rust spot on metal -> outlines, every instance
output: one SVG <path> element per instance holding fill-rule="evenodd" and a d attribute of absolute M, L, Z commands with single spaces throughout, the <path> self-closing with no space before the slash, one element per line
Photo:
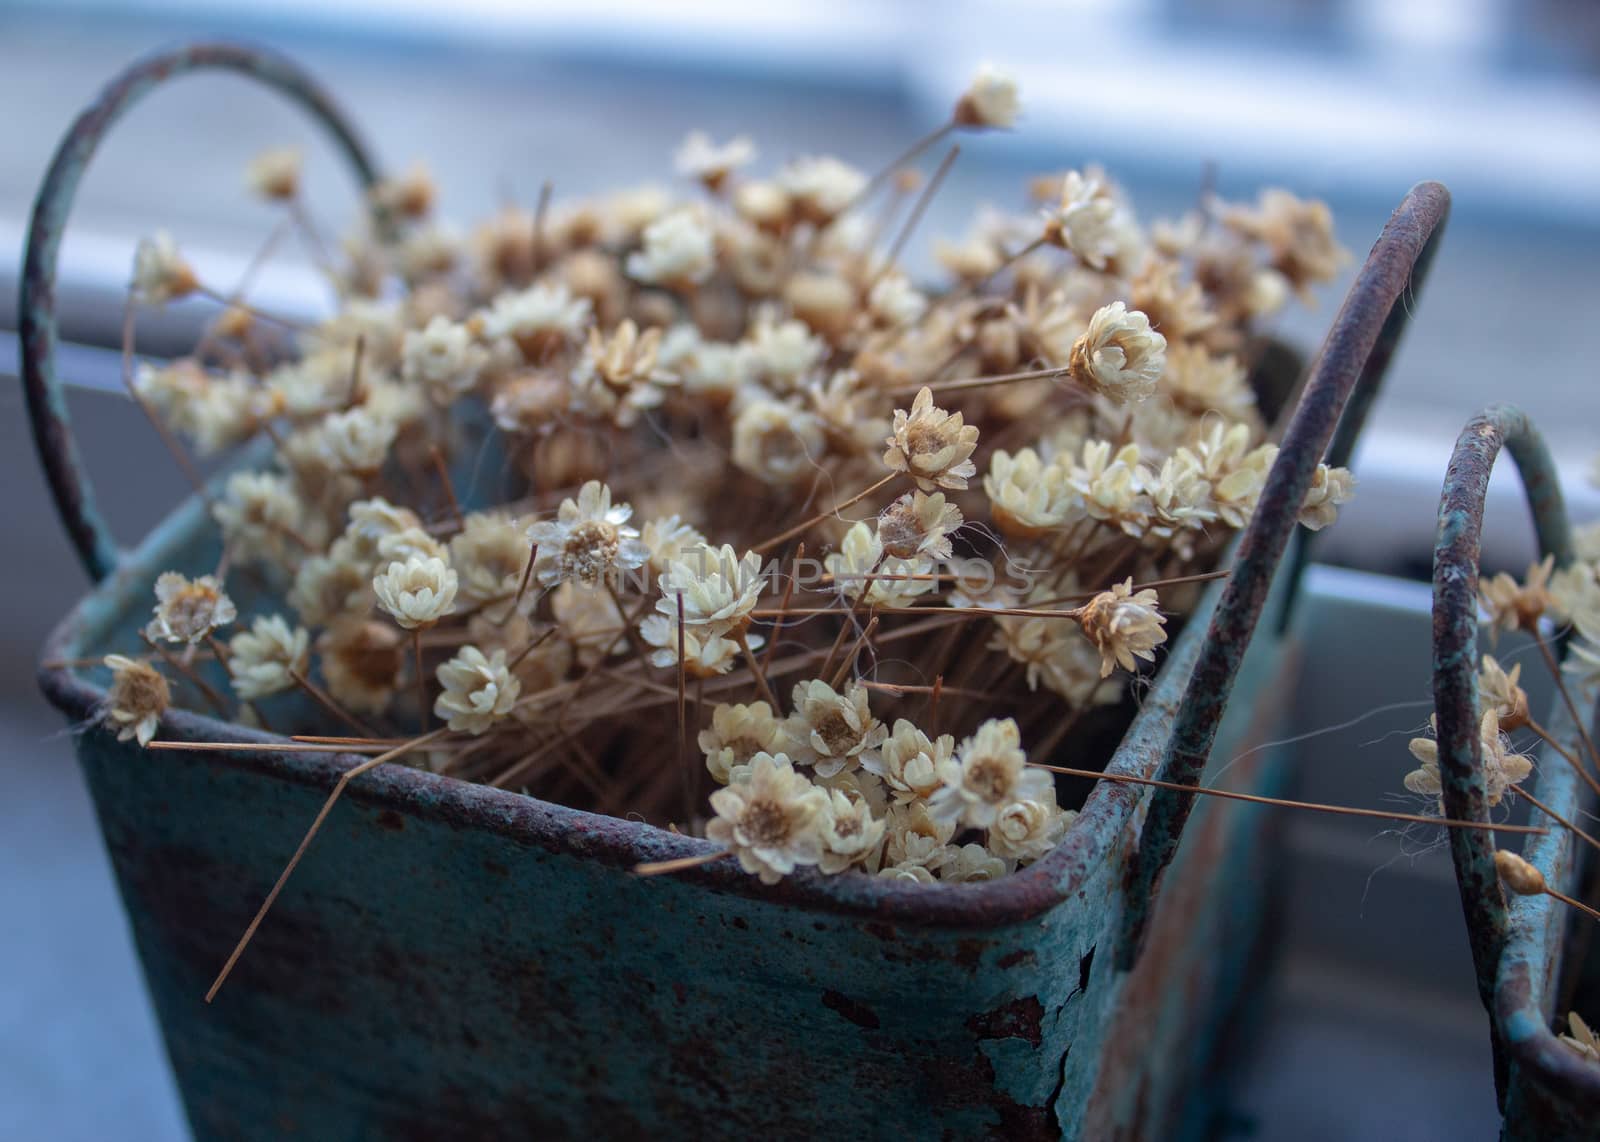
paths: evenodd
<path fill-rule="evenodd" d="M 1000 969 L 1010 969 L 1022 965 L 1033 965 L 1036 961 L 1036 954 L 1030 949 L 1019 949 L 1000 958 L 997 962 Z"/>
<path fill-rule="evenodd" d="M 1042 1044 L 1044 1007 L 1036 995 L 1014 1000 L 990 1011 L 976 1014 L 968 1018 L 966 1025 L 978 1039 L 1016 1038 L 1025 1040 L 1036 1048 Z"/>
<path fill-rule="evenodd" d="M 836 1012 L 849 1021 L 869 1030 L 877 1030 L 880 1026 L 879 1017 L 871 1008 L 836 991 L 829 990 L 822 993 L 821 1001 L 823 1005 Z"/>
<path fill-rule="evenodd" d="M 481 867 L 490 874 L 502 878 L 508 878 L 511 872 L 507 866 L 500 862 L 492 860 L 485 860 L 481 862 Z"/>
<path fill-rule="evenodd" d="M 393 810 L 383 810 L 376 816 L 376 824 L 383 829 L 396 832 L 404 831 L 405 826 L 404 818 Z"/>

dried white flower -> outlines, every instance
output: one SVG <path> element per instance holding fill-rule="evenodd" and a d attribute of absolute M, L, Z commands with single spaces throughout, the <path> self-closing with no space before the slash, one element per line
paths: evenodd
<path fill-rule="evenodd" d="M 1313 531 L 1321 530 L 1336 520 L 1339 506 L 1353 499 L 1355 483 L 1354 478 L 1348 469 L 1340 467 L 1333 468 L 1319 463 L 1298 518 L 1302 525 Z"/>
<path fill-rule="evenodd" d="M 943 735 L 931 741 L 924 732 L 906 719 L 898 719 L 875 757 L 863 761 L 862 769 L 882 778 L 895 802 L 902 804 L 931 797 L 941 785 L 940 767 L 952 759 L 956 741 L 952 735 Z"/>
<path fill-rule="evenodd" d="M 763 883 L 774 884 L 800 866 L 819 864 L 823 852 L 818 820 L 829 804 L 828 794 L 797 774 L 787 757 L 762 752 L 751 760 L 748 779 L 713 792 L 710 803 L 716 815 L 706 826 L 707 838 L 728 848 L 746 872 L 757 874 Z"/>
<path fill-rule="evenodd" d="M 996 880 L 1011 871 L 1013 862 L 993 854 L 980 843 L 968 843 L 959 847 L 951 846 L 948 856 L 941 863 L 938 875 L 938 880 L 950 882 L 980 882 Z"/>
<path fill-rule="evenodd" d="M 468 327 L 443 316 L 434 316 L 423 330 L 409 330 L 404 337 L 402 351 L 402 375 L 407 382 L 425 387 L 436 404 L 446 405 L 474 388 L 488 359 L 488 353 L 476 343 Z"/>
<path fill-rule="evenodd" d="M 778 322 L 758 321 L 751 332 L 748 343 L 749 363 L 757 375 L 782 392 L 795 388 L 804 376 L 817 367 L 827 354 L 827 345 L 804 323 L 794 319 Z"/>
<path fill-rule="evenodd" d="M 1109 590 L 1099 593 L 1082 608 L 1079 618 L 1081 628 L 1102 655 L 1101 675 L 1105 678 L 1117 665 L 1131 672 L 1137 668 L 1136 658 L 1154 661 L 1154 649 L 1166 641 L 1165 617 L 1158 608 L 1159 599 L 1156 590 L 1147 588 L 1134 593 L 1130 577 Z"/>
<path fill-rule="evenodd" d="M 1151 328 L 1148 318 L 1138 310 L 1130 311 L 1118 300 L 1095 311 L 1087 329 L 1072 346 L 1069 363 L 1072 377 L 1090 390 L 1122 403 L 1145 400 L 1157 390 L 1165 361 L 1166 339 Z"/>
<path fill-rule="evenodd" d="M 1591 1062 L 1600 1063 L 1600 1040 L 1586 1022 L 1574 1011 L 1569 1011 L 1567 1018 L 1569 1033 L 1558 1036 L 1561 1042 Z"/>
<path fill-rule="evenodd" d="M 697 209 L 685 208 L 668 214 L 650 224 L 643 232 L 644 249 L 628 256 L 626 266 L 629 276 L 639 281 L 682 289 L 705 280 L 716 266 L 713 233 L 705 218 Z"/>
<path fill-rule="evenodd" d="M 941 764 L 941 787 L 928 802 L 929 812 L 936 818 L 978 828 L 990 828 L 1006 806 L 1019 801 L 1042 800 L 1053 786 L 1049 773 L 1029 766 L 1020 744 L 1020 732 L 1013 718 L 986 720 L 975 734 L 962 742 L 954 758 Z"/>
<path fill-rule="evenodd" d="M 116 729 L 119 742 L 135 738 L 141 746 L 148 745 L 155 735 L 161 717 L 170 704 L 170 691 L 166 679 L 151 664 L 116 654 L 104 657 L 103 662 L 114 674 L 101 708 L 101 717 Z"/>
<path fill-rule="evenodd" d="M 375 415 L 365 406 L 329 415 L 323 419 L 318 430 L 324 460 L 331 469 L 362 477 L 374 476 L 380 472 L 398 433 L 397 424 L 389 419 Z"/>
<path fill-rule="evenodd" d="M 519 589 L 531 550 L 525 526 L 504 513 L 469 513 L 463 521 L 462 530 L 449 542 L 449 561 L 458 574 L 459 596 L 467 605 L 481 605 L 513 597 Z"/>
<path fill-rule="evenodd" d="M 939 583 L 931 577 L 936 566 L 924 556 L 911 559 L 886 558 L 883 546 L 873 528 L 864 522 L 857 522 L 846 531 L 838 552 L 826 556 L 825 566 L 840 594 L 855 600 L 863 595 L 870 606 L 892 608 L 911 606 L 921 597 L 936 589 Z"/>
<path fill-rule="evenodd" d="M 839 788 L 828 791 L 828 804 L 818 817 L 818 826 L 822 849 L 819 865 L 823 873 L 836 874 L 852 866 L 869 861 L 881 844 L 886 826 L 884 821 L 875 818 L 865 798 L 853 798 Z"/>
<path fill-rule="evenodd" d="M 151 639 L 194 644 L 202 640 L 217 627 L 229 625 L 237 618 L 237 609 L 214 576 L 204 575 L 191 580 L 179 573 L 168 571 L 157 577 L 154 590 L 158 601 L 146 630 Z"/>
<path fill-rule="evenodd" d="M 268 200 L 283 201 L 292 200 L 297 196 L 301 177 L 302 157 L 300 152 L 293 148 L 276 148 L 261 152 L 248 164 L 245 181 L 250 191 Z"/>
<path fill-rule="evenodd" d="M 684 558 L 688 553 L 709 544 L 705 536 L 697 529 L 684 522 L 676 513 L 661 519 L 647 521 L 642 525 L 640 540 L 649 553 L 648 560 L 651 570 L 660 575 L 674 561 Z"/>
<path fill-rule="evenodd" d="M 765 584 L 761 556 L 752 551 L 739 556 L 731 545 L 719 549 L 707 546 L 697 548 L 672 561 L 660 578 L 661 597 L 656 600 L 655 610 L 676 624 L 681 613 L 684 624 L 700 635 L 714 637 L 732 635 L 736 638 L 747 630 Z"/>
<path fill-rule="evenodd" d="M 811 766 L 819 778 L 828 778 L 846 769 L 854 769 L 869 762 L 876 763 L 878 748 L 888 736 L 888 731 L 873 715 L 869 707 L 867 687 L 856 682 L 848 683 L 841 694 L 821 679 L 797 683 L 792 694 L 792 712 L 783 729 L 784 751 L 799 764 Z"/>
<path fill-rule="evenodd" d="M 1076 813 L 1059 809 L 1052 785 L 1044 798 L 1017 801 L 1002 808 L 987 833 L 987 845 L 996 856 L 1026 864 L 1041 858 L 1054 848 L 1076 817 Z"/>
<path fill-rule="evenodd" d="M 565 284 L 536 285 L 524 291 L 503 293 L 493 299 L 490 310 L 482 317 L 484 334 L 491 339 L 507 338 L 517 346 L 524 360 L 531 364 L 542 363 L 561 349 L 579 339 L 591 320 L 591 301 L 587 298 L 574 298 Z"/>
<path fill-rule="evenodd" d="M 909 560 L 921 557 L 934 560 L 948 560 L 952 554 L 951 535 L 961 527 L 964 521 L 960 508 L 948 502 L 942 492 L 928 495 L 919 490 L 899 497 L 879 513 L 876 526 L 877 539 L 885 555 L 898 560 Z"/>
<path fill-rule="evenodd" d="M 698 745 L 704 754 L 708 771 L 719 784 L 728 784 L 742 767 L 746 767 L 757 754 L 774 752 L 779 749 L 779 733 L 782 723 L 765 700 L 747 704 L 718 704 L 713 707 L 711 727 L 698 733 Z"/>
<path fill-rule="evenodd" d="M 1501 732 L 1510 732 L 1529 724 L 1529 708 L 1527 694 L 1519 685 L 1521 664 L 1515 664 L 1507 673 L 1493 656 L 1485 654 L 1481 659 L 1478 681 L 1480 708 L 1495 711 Z"/>
<path fill-rule="evenodd" d="M 663 398 L 661 386 L 676 384 L 677 376 L 657 366 L 657 356 L 662 336 L 660 328 L 652 328 L 641 333 L 632 320 L 623 320 L 608 339 L 596 328 L 591 328 L 584 352 L 572 372 L 574 406 L 593 416 L 610 420 L 619 427 L 629 427 L 637 421 L 640 412 L 661 405 Z"/>
<path fill-rule="evenodd" d="M 632 515 L 631 505 L 620 503 L 613 506 L 610 487 L 594 479 L 582 485 L 577 500 L 565 499 L 559 507 L 557 519 L 530 525 L 526 535 L 540 548 L 534 576 L 547 588 L 571 579 L 592 587 L 613 571 L 636 568 L 648 559 L 648 551 L 639 541 L 639 532 L 626 524 Z"/>
<path fill-rule="evenodd" d="M 1532 774 L 1531 760 L 1512 750 L 1508 739 L 1501 734 L 1497 710 L 1489 709 L 1484 711 L 1480 719 L 1479 732 L 1486 800 L 1490 807 L 1499 805 L 1505 794 Z M 1409 751 L 1421 764 L 1419 768 L 1408 773 L 1404 779 L 1404 785 L 1410 792 L 1435 798 L 1442 813 L 1442 790 L 1437 741 L 1433 738 L 1414 738 L 1408 744 Z M 1437 717 L 1430 719 L 1436 733 Z"/>
<path fill-rule="evenodd" d="M 694 178 L 713 190 L 719 189 L 731 173 L 753 161 L 756 156 L 756 148 L 748 137 L 738 136 L 721 145 L 715 144 L 705 132 L 691 131 L 675 153 L 674 166 L 677 173 L 685 177 Z"/>
<path fill-rule="evenodd" d="M 402 562 L 392 562 L 372 580 L 378 606 L 392 617 L 399 626 L 411 630 L 430 627 L 452 611 L 458 588 L 458 576 L 445 560 L 437 557 L 413 556 Z"/>
<path fill-rule="evenodd" d="M 826 448 L 822 422 L 815 415 L 770 399 L 755 399 L 741 408 L 734 421 L 732 460 L 741 469 L 772 485 L 781 486 L 791 484 L 815 469 Z"/>
<path fill-rule="evenodd" d="M 146 304 L 160 306 L 193 293 L 200 285 L 196 272 L 183 257 L 171 235 L 164 231 L 159 231 L 152 236 L 141 239 L 136 248 L 131 289 L 135 299 Z"/>
<path fill-rule="evenodd" d="M 510 713 L 521 691 L 521 682 L 508 670 L 506 651 L 498 648 L 488 657 L 475 645 L 466 645 L 452 658 L 437 668 L 436 675 L 442 689 L 433 706 L 435 716 L 445 720 L 451 731 L 480 735 Z"/>
<path fill-rule="evenodd" d="M 853 203 L 866 186 L 867 179 L 859 170 L 831 156 L 802 157 L 785 166 L 779 173 L 777 181 L 801 215 L 811 221 L 819 223 L 830 222 Z"/>
<path fill-rule="evenodd" d="M 985 62 L 979 68 L 969 86 L 959 99 L 954 110 L 954 122 L 967 127 L 1009 129 L 1015 125 L 1020 106 L 1017 84 L 1011 76 Z"/>
<path fill-rule="evenodd" d="M 873 315 L 885 326 L 893 330 L 916 324 L 928 310 L 928 298 L 915 288 L 905 276 L 897 273 L 890 273 L 875 282 L 868 296 L 868 305 Z"/>
<path fill-rule="evenodd" d="M 1554 605 L 1549 586 L 1554 563 L 1553 557 L 1547 557 L 1542 561 L 1529 567 L 1525 582 L 1520 584 L 1509 574 L 1502 572 L 1479 585 L 1480 605 L 1489 618 L 1491 640 L 1502 630 L 1536 631 L 1540 617 Z"/>
<path fill-rule="evenodd" d="M 280 614 L 255 618 L 249 631 L 234 636 L 230 641 L 227 665 L 235 693 L 243 700 L 252 701 L 292 688 L 296 683 L 293 675 L 305 676 L 309 663 L 309 635 L 304 628 L 292 627 Z"/>
<path fill-rule="evenodd" d="M 983 487 L 991 502 L 991 513 L 997 525 L 1007 534 L 1019 539 L 1036 538 L 1066 523 L 1082 504 L 1069 479 L 1070 468 L 1054 463 L 1046 464 L 1032 448 L 1024 448 L 1014 455 L 998 449 L 991 458 L 989 472 L 984 476 Z"/>
<path fill-rule="evenodd" d="M 1118 250 L 1118 234 L 1116 225 L 1117 205 L 1097 180 L 1087 179 L 1077 171 L 1070 171 L 1064 176 L 1059 205 L 1046 215 L 1044 233 L 1047 240 L 1073 253 L 1083 264 L 1102 271 Z"/>
<path fill-rule="evenodd" d="M 346 708 L 358 713 L 381 713 L 388 705 L 400 681 L 404 655 L 403 635 L 392 625 L 357 617 L 337 618 L 320 637 L 317 646 L 322 674 L 331 695 Z"/>
<path fill-rule="evenodd" d="M 976 447 L 980 429 L 964 424 L 962 412 L 950 413 L 934 405 L 931 389 L 924 387 L 918 393 L 909 412 L 897 408 L 894 413 L 893 434 L 885 440 L 889 446 L 882 461 L 892 470 L 909 473 L 926 493 L 939 487 L 964 490 L 977 469 L 970 458 Z"/>

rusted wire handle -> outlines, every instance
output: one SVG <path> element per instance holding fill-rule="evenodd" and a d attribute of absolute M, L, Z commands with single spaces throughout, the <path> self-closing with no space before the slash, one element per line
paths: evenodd
<path fill-rule="evenodd" d="M 378 178 L 366 150 L 330 97 L 304 72 L 286 58 L 263 49 L 228 43 L 198 43 L 160 52 L 135 63 L 110 82 L 75 121 L 57 149 L 35 201 L 28 234 L 19 299 L 20 368 L 35 445 L 61 519 L 87 573 L 97 582 L 113 572 L 118 558 L 116 544 L 97 507 L 91 484 L 72 433 L 63 388 L 56 371 L 57 322 L 55 291 L 59 247 L 78 185 L 99 143 L 112 124 L 134 103 L 170 78 L 196 71 L 217 69 L 237 72 L 273 87 L 306 109 L 329 133 L 366 188 Z"/>
<path fill-rule="evenodd" d="M 1460 433 L 1447 470 L 1440 506 L 1434 558 L 1433 681 L 1440 775 L 1446 816 L 1487 822 L 1488 813 L 1478 721 L 1478 586 L 1482 522 L 1490 474 L 1502 446 L 1509 450 L 1519 472 L 1536 529 L 1541 556 L 1551 555 L 1559 566 L 1572 561 L 1570 528 L 1554 463 L 1539 433 L 1519 409 L 1496 403 L 1474 417 Z M 1482 830 L 1451 829 L 1449 839 L 1481 997 L 1490 1011 L 1499 965 L 1508 935 L 1506 906 L 1494 864 L 1492 838 Z"/>
<path fill-rule="evenodd" d="M 1206 763 L 1233 684 L 1313 478 L 1353 393 L 1363 393 L 1352 409 L 1352 424 L 1339 440 L 1345 448 L 1387 368 L 1438 245 L 1449 210 L 1450 194 L 1439 182 L 1415 185 L 1391 216 L 1357 276 L 1312 367 L 1310 378 L 1286 431 L 1258 505 L 1238 545 L 1233 572 L 1224 587 L 1178 711 L 1159 774 L 1164 780 L 1196 786 Z M 1196 794 L 1159 789 L 1154 794 L 1127 877 L 1127 899 L 1117 951 L 1117 967 L 1127 971 L 1137 959 L 1162 875 L 1175 853 Z"/>

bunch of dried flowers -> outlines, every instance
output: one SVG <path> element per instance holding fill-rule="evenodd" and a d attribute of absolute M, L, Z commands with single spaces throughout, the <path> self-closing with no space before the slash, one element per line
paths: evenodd
<path fill-rule="evenodd" d="M 510 203 L 465 238 L 436 217 L 434 184 L 420 167 L 374 190 L 375 217 L 324 266 L 339 300 L 333 317 L 298 328 L 207 286 L 165 234 L 139 246 L 132 295 L 147 306 L 198 295 L 228 303 L 190 356 L 137 368 L 132 393 L 172 436 L 207 454 L 265 433 L 275 445 L 270 466 L 232 475 L 213 504 L 229 576 L 249 575 L 284 603 L 222 642 L 240 617 L 218 577 L 162 576 L 144 657 L 114 656 L 105 718 L 148 743 L 176 685 L 232 717 L 272 725 L 298 692 L 350 736 L 324 743 L 378 750 L 456 777 L 697 830 L 769 883 L 803 866 L 919 882 L 989 880 L 1046 855 L 1073 822 L 1044 763 L 1104 764 L 1106 735 L 1086 728 L 1128 696 L 1253 510 L 1276 452 L 1250 380 L 1264 322 L 1342 264 L 1327 208 L 1275 189 L 1249 205 L 1206 199 L 1186 217 L 1142 226 L 1123 191 L 1095 167 L 1037 179 L 1032 210 L 981 213 L 969 234 L 934 246 L 945 283 L 915 282 L 899 255 L 955 153 L 926 182 L 908 165 L 954 132 L 1010 129 L 1019 111 L 1015 84 L 985 68 L 940 128 L 875 178 L 834 157 L 801 157 L 756 175 L 752 142 L 689 135 L 674 160 L 688 186 L 564 201 L 548 187 L 533 211 Z M 275 150 L 251 165 L 247 185 L 307 230 L 296 154 Z M 1347 470 L 1321 468 L 1300 517 L 1309 529 L 1327 526 L 1353 491 Z M 505 459 L 485 477 L 485 449 Z"/>

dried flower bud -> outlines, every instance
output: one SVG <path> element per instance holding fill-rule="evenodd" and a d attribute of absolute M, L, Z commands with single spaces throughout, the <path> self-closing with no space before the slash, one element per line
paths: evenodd
<path fill-rule="evenodd" d="M 1162 335 L 1152 330 L 1147 317 L 1139 311 L 1129 311 L 1120 300 L 1097 310 L 1084 333 L 1072 346 L 1069 367 L 1072 377 L 1090 390 L 1124 404 L 1147 399 L 1157 389 L 1165 362 L 1166 341 Z"/>
<path fill-rule="evenodd" d="M 1134 593 L 1131 577 L 1097 595 L 1080 610 L 1079 623 L 1084 632 L 1102 655 L 1101 676 L 1107 677 L 1117 665 L 1130 672 L 1137 668 L 1136 658 L 1153 662 L 1155 648 L 1166 641 L 1165 617 L 1158 608 L 1159 599 L 1156 590 L 1147 588 Z"/>
<path fill-rule="evenodd" d="M 1515 894 L 1525 896 L 1542 895 L 1546 890 L 1546 883 L 1542 873 L 1533 865 L 1520 856 L 1504 849 L 1497 849 L 1494 854 L 1494 862 L 1500 878 Z"/>
<path fill-rule="evenodd" d="M 273 615 L 255 618 L 250 630 L 236 635 L 229 643 L 230 653 L 227 664 L 235 692 L 242 700 L 251 701 L 287 690 L 296 684 L 293 675 L 305 675 L 309 662 L 309 635 L 303 628 L 291 627 L 282 616 Z"/>
<path fill-rule="evenodd" d="M 508 670 L 506 650 L 497 648 L 490 657 L 476 646 L 466 645 L 453 658 L 437 667 L 436 676 L 442 688 L 433 707 L 435 716 L 445 720 L 451 731 L 480 735 L 510 713 L 521 691 L 521 682 Z"/>
<path fill-rule="evenodd" d="M 107 655 L 102 662 L 113 671 L 113 678 L 101 709 L 101 718 L 116 728 L 118 741 L 136 739 L 141 746 L 147 745 L 154 737 L 160 718 L 170 704 L 170 691 L 166 679 L 148 663 L 119 655 Z"/>
<path fill-rule="evenodd" d="M 379 607 L 391 616 L 400 627 L 410 630 L 429 628 L 452 611 L 458 588 L 458 575 L 442 558 L 414 555 L 404 561 L 391 562 L 372 581 Z"/>
<path fill-rule="evenodd" d="M 1519 684 L 1521 664 L 1515 664 L 1508 674 L 1492 655 L 1482 655 L 1478 682 L 1480 703 L 1484 709 L 1491 710 L 1496 714 L 1500 732 L 1510 733 L 1529 724 L 1530 714 L 1527 694 Z"/>
<path fill-rule="evenodd" d="M 301 174 L 302 156 L 295 148 L 279 148 L 261 152 L 248 164 L 246 176 L 247 185 L 253 193 L 270 200 L 285 201 L 294 199 L 298 194 Z"/>
<path fill-rule="evenodd" d="M 159 306 L 191 294 L 199 288 L 199 280 L 193 269 L 183 257 L 171 236 L 164 230 L 140 240 L 136 249 L 131 290 L 135 299 L 146 304 Z"/>
<path fill-rule="evenodd" d="M 1009 129 L 1015 125 L 1020 105 L 1017 84 L 1011 76 L 983 63 L 968 88 L 957 101 L 953 114 L 954 122 L 962 126 L 980 129 L 996 128 Z"/>

